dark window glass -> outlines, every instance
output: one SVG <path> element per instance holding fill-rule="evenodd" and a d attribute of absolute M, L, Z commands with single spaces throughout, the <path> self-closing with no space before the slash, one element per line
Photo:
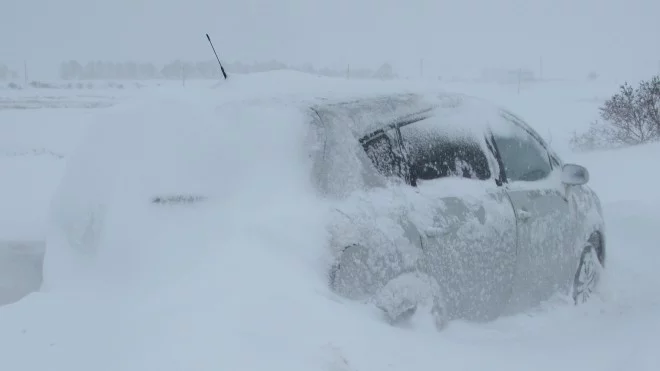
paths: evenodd
<path fill-rule="evenodd" d="M 509 181 L 534 181 L 544 179 L 551 173 L 552 169 L 548 155 L 546 151 L 537 140 L 520 127 L 512 125 L 512 130 L 515 130 L 514 134 L 510 136 L 494 135 L 494 139 L 505 169 L 505 173 Z"/>
<path fill-rule="evenodd" d="M 411 168 L 412 178 L 422 180 L 429 180 L 450 177 L 459 177 L 483 180 L 489 179 L 491 174 L 487 157 L 476 140 L 468 136 L 462 137 L 454 133 L 450 135 L 442 131 L 440 126 L 432 120 L 423 120 L 401 128 L 401 132 Z"/>
<path fill-rule="evenodd" d="M 399 128 L 401 136 L 393 129 L 370 136 L 370 139 L 362 139 L 362 146 L 378 171 L 385 176 L 401 178 L 409 184 L 416 185 L 417 180 L 429 180 L 450 177 L 459 177 L 483 180 L 490 179 L 491 175 L 488 159 L 477 141 L 468 137 L 450 136 L 440 130 L 432 120 L 423 120 Z"/>

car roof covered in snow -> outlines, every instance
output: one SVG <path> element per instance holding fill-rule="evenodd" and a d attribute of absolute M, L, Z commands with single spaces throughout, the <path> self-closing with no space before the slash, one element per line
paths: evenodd
<path fill-rule="evenodd" d="M 292 71 L 278 71 L 245 75 L 233 75 L 213 86 L 222 106 L 273 104 L 281 104 L 311 110 L 320 115 L 341 116 L 356 136 L 360 137 L 399 121 L 403 121 L 416 116 L 431 116 L 443 118 L 448 124 L 457 125 L 462 129 L 482 131 L 488 127 L 493 128 L 497 123 L 504 109 L 485 100 L 463 94 L 444 91 L 436 82 L 427 82 L 410 80 L 383 81 L 361 80 L 351 80 L 318 76 Z"/>

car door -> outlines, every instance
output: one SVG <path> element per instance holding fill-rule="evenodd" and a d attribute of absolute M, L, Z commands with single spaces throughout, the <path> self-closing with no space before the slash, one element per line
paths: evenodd
<path fill-rule="evenodd" d="M 432 222 L 418 227 L 422 230 L 426 270 L 434 276 L 443 288 L 450 317 L 477 320 L 486 320 L 496 318 L 510 298 L 516 261 L 516 224 L 512 206 L 504 190 L 496 180 L 498 175 L 492 169 L 496 160 L 488 150 L 483 133 L 471 135 L 453 135 L 450 126 L 456 123 L 445 123 L 431 117 L 400 127 L 399 131 L 409 166 L 411 180 L 418 191 L 432 206 Z"/>
<path fill-rule="evenodd" d="M 568 270 L 571 256 L 569 239 L 571 235 L 569 206 L 565 186 L 561 183 L 560 164 L 549 152 L 545 144 L 533 130 L 515 118 L 503 114 L 506 130 L 493 131 L 493 140 L 506 177 L 504 187 L 513 205 L 516 217 L 518 240 L 518 254 L 517 271 L 513 287 L 513 294 L 509 309 L 516 311 L 524 309 L 548 298 L 563 285 L 563 279 L 570 276 Z"/>

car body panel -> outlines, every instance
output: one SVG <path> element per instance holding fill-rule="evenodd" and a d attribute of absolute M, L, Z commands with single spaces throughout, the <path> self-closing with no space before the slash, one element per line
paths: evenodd
<path fill-rule="evenodd" d="M 443 179 L 420 185 L 420 193 L 424 194 L 436 208 L 432 229 L 427 229 L 424 241 L 425 264 L 423 270 L 435 278 L 443 290 L 447 311 L 450 318 L 462 318 L 472 320 L 488 320 L 498 317 L 510 298 L 516 265 L 516 237 L 515 217 L 509 200 L 504 190 L 492 184 L 482 185 L 483 191 L 481 195 L 465 195 L 458 197 L 439 197 L 435 193 L 445 193 Z"/>
<path fill-rule="evenodd" d="M 582 236 L 579 230 L 584 224 L 592 222 L 581 218 L 576 213 L 575 197 L 569 197 L 570 193 L 584 194 L 582 186 L 569 186 L 561 182 L 563 162 L 535 130 L 514 114 L 503 110 L 500 116 L 511 129 L 506 135 L 494 139 L 500 159 L 504 164 L 505 182 L 504 186 L 510 198 L 516 214 L 518 242 L 518 266 L 511 300 L 507 312 L 517 312 L 531 307 L 549 298 L 556 293 L 568 294 L 572 287 L 573 278 L 582 249 L 589 236 Z M 525 150 L 533 150 L 539 157 L 530 154 L 526 156 L 525 152 L 515 153 L 514 162 L 530 165 L 540 160 L 547 166 L 546 176 L 536 171 L 529 173 L 532 177 L 528 179 L 519 179 L 520 173 L 508 174 L 507 158 L 511 159 L 511 153 L 501 152 L 507 144 L 504 138 L 513 138 L 524 147 L 523 142 L 531 146 Z"/>
<path fill-rule="evenodd" d="M 518 242 L 518 265 L 513 292 L 517 293 L 512 298 L 511 308 L 526 308 L 549 298 L 553 293 L 567 289 L 566 285 L 569 281 L 573 267 L 569 265 L 572 260 L 572 248 L 569 243 L 574 232 L 569 215 L 569 205 L 565 196 L 562 191 L 553 186 L 546 188 L 536 185 L 521 186 L 514 183 L 507 187 L 507 192 L 512 201 L 516 215 Z"/>

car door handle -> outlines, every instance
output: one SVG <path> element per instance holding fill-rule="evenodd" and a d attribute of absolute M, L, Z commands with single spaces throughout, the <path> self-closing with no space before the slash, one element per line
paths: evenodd
<path fill-rule="evenodd" d="M 443 236 L 447 234 L 448 231 L 444 228 L 434 227 L 430 227 L 432 228 L 427 228 L 425 231 L 425 235 L 430 238 L 438 238 Z"/>
<path fill-rule="evenodd" d="M 530 219 L 532 215 L 532 213 L 524 209 L 518 209 L 516 215 L 517 213 L 517 217 L 519 220 L 524 222 Z"/>

